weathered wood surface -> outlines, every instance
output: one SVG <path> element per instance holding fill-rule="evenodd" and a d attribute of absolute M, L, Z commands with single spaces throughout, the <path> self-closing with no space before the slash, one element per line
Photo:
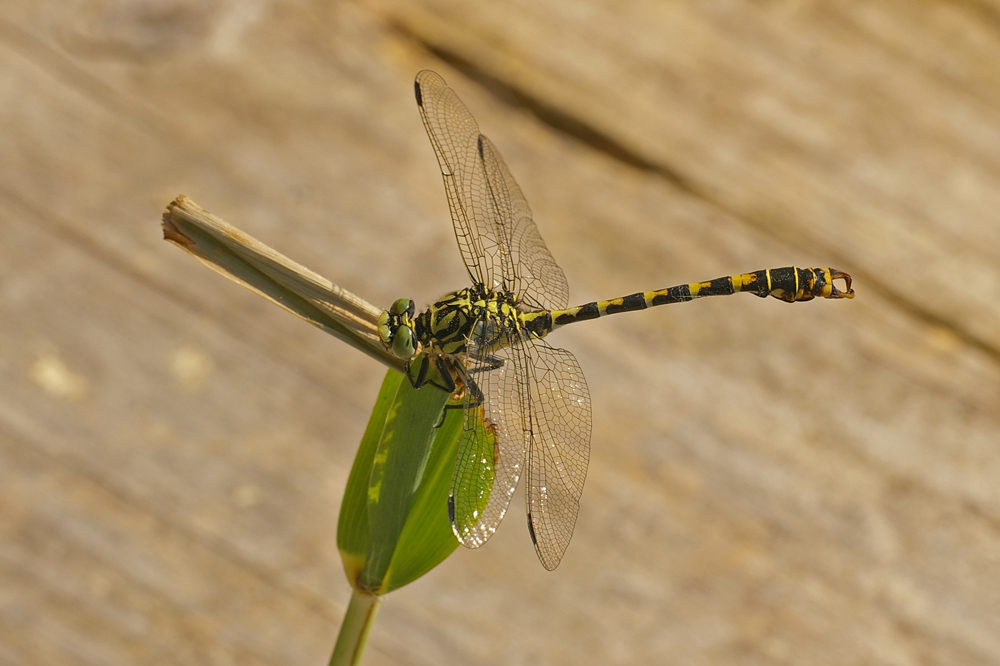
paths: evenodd
<path fill-rule="evenodd" d="M 160 240 L 159 213 L 179 192 L 317 272 L 377 304 L 408 294 L 423 303 L 464 283 L 439 176 L 412 98 L 411 79 L 419 68 L 435 68 L 457 89 L 518 177 L 578 302 L 768 266 L 830 264 L 856 275 L 857 300 L 788 306 L 743 296 L 699 302 L 571 327 L 553 341 L 575 351 L 588 377 L 594 401 L 593 456 L 579 524 L 563 565 L 549 574 L 534 559 L 519 502 L 486 548 L 458 552 L 429 576 L 387 598 L 371 638 L 367 664 L 997 664 L 1000 660 L 1000 8 L 997 2 L 497 3 L 7 2 L 0 13 L 0 658 L 2 664 L 325 664 L 348 596 L 333 536 L 341 492 L 384 367 L 228 282 Z"/>

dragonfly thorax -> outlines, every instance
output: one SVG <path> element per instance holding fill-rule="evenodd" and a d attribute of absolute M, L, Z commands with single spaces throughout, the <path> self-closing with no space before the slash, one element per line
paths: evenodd
<path fill-rule="evenodd" d="M 444 295 L 415 318 L 413 300 L 399 299 L 378 318 L 379 335 L 384 345 L 398 357 L 409 360 L 424 350 L 446 355 L 467 354 L 471 348 L 484 353 L 492 349 L 509 346 L 516 339 L 526 335 L 522 306 L 514 294 L 504 289 L 488 291 L 480 284 Z"/>
<path fill-rule="evenodd" d="M 518 302 L 515 296 L 507 290 L 487 291 L 481 284 L 450 293 L 437 300 L 415 319 L 415 337 L 422 346 L 444 354 L 465 354 L 472 348 L 483 352 L 501 346 L 506 346 L 519 327 L 518 316 Z"/>

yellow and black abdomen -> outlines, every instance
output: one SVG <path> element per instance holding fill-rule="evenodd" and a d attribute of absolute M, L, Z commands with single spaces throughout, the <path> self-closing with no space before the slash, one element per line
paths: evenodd
<path fill-rule="evenodd" d="M 551 312 L 548 324 L 550 330 L 578 321 L 593 319 L 612 314 L 640 310 L 656 306 L 689 301 L 700 297 L 727 295 L 739 292 L 749 292 L 761 297 L 773 297 L 786 302 L 798 302 L 811 300 L 817 297 L 836 299 L 854 297 L 850 275 L 832 268 L 809 268 L 785 267 L 774 269 L 765 269 L 733 276 L 727 276 L 704 282 L 684 284 L 657 291 L 641 292 L 610 300 L 593 302 L 580 306 Z M 540 331 L 540 335 L 546 321 L 529 323 L 529 328 Z M 845 282 L 845 291 L 839 290 L 833 283 L 839 279 Z"/>

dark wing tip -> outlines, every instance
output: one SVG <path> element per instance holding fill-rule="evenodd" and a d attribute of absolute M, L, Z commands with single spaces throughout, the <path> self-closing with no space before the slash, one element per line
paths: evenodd
<path fill-rule="evenodd" d="M 420 85 L 419 81 L 414 81 L 414 89 L 417 105 L 423 107 L 422 100 L 422 94 Z"/>

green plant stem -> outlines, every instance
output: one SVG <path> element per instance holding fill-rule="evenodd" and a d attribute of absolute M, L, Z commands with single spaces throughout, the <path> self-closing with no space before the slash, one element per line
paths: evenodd
<path fill-rule="evenodd" d="M 362 655 L 381 602 L 381 596 L 365 594 L 353 590 L 350 602 L 344 617 L 335 647 L 329 662 L 330 666 L 355 666 L 360 663 Z"/>

